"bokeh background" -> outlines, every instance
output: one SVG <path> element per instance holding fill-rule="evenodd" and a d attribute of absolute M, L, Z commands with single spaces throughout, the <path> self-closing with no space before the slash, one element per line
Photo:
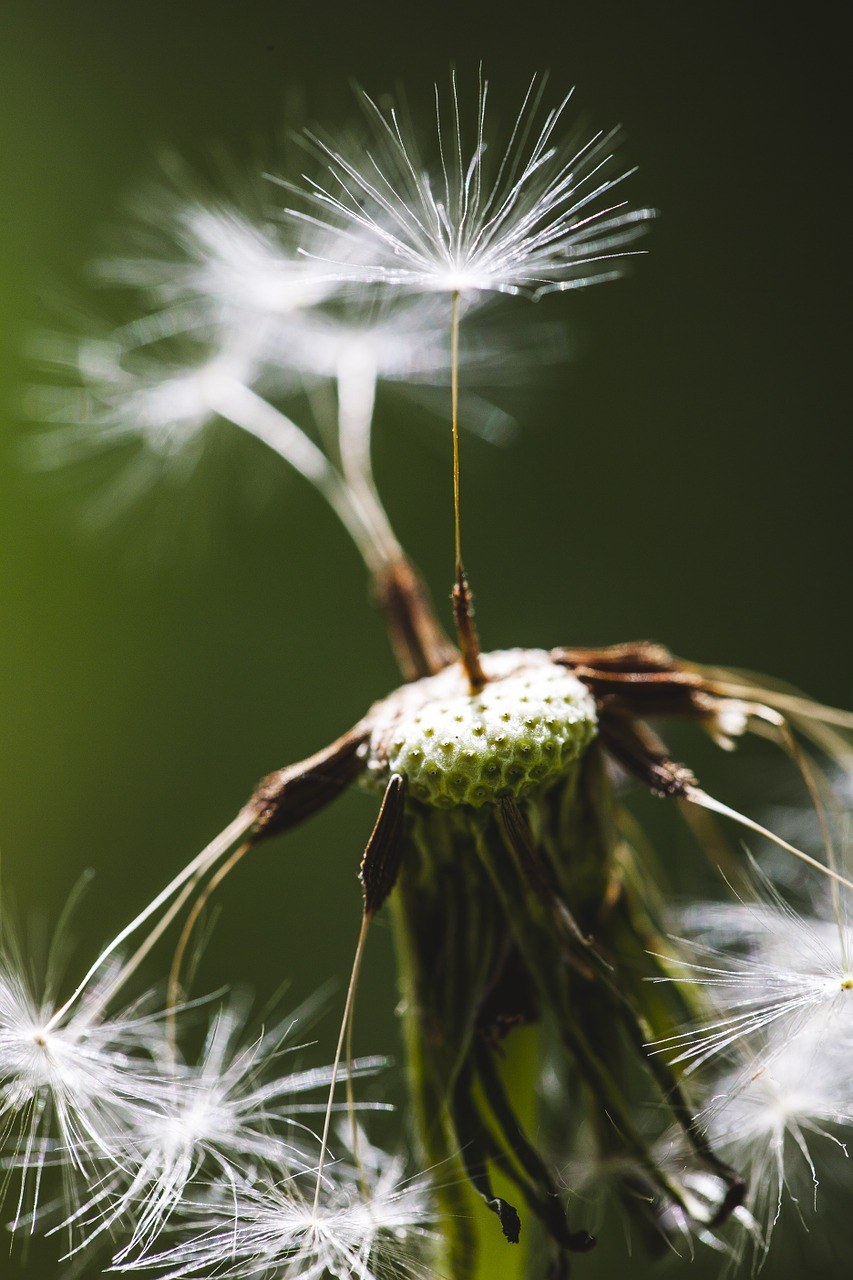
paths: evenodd
<path fill-rule="evenodd" d="M 472 78 L 482 57 L 498 102 L 509 115 L 532 71 L 550 67 L 555 94 L 570 84 L 592 121 L 626 126 L 629 158 L 640 166 L 631 195 L 662 210 L 638 269 L 624 282 L 558 300 L 573 333 L 574 360 L 514 401 L 523 428 L 507 450 L 465 440 L 465 547 L 486 645 L 596 643 L 650 635 L 692 658 L 768 670 L 835 704 L 850 702 L 848 385 L 849 123 L 840 9 L 818 4 L 787 20 L 774 5 L 653 3 L 467 4 L 222 2 L 5 0 L 0 11 L 0 852 L 3 896 L 49 933 L 73 886 L 97 869 L 75 919 L 81 962 L 231 816 L 262 773 L 326 744 L 397 680 L 356 556 L 321 501 L 245 440 L 151 508 L 94 535 L 85 532 L 73 488 L 21 465 L 20 390 L 31 376 L 22 357 L 29 333 L 52 322 L 69 297 L 95 307 L 83 269 L 167 145 L 202 165 L 212 143 L 238 156 L 272 153 L 295 105 L 332 127 L 352 117 L 351 77 L 376 93 L 402 82 L 416 105 L 452 62 Z M 355 793 L 302 830 L 258 853 L 227 886 L 200 984 L 250 983 L 266 998 L 287 977 L 294 1001 L 347 971 L 358 920 L 357 864 L 375 807 Z M 441 422 L 389 395 L 381 402 L 375 451 L 380 482 L 397 529 L 441 600 L 450 586 L 449 440 Z M 395 1050 L 389 937 L 376 936 L 358 1016 L 360 1049 Z M 729 800 L 755 806 L 755 777 L 783 786 L 748 752 L 740 761 L 707 757 L 708 781 Z M 710 877 L 683 854 L 660 806 L 639 802 L 648 821 L 670 835 L 673 873 L 682 892 Z M 849 1213 L 828 1221 L 824 1275 L 848 1275 Z M 802 1270 L 817 1240 L 798 1233 L 766 1265 L 767 1279 Z M 5 1255 L 1 1274 L 53 1277 L 52 1250 L 34 1246 L 27 1264 Z M 613 1247 L 578 1263 L 577 1276 L 593 1280 L 623 1255 L 619 1227 Z M 656 1274 L 718 1274 L 720 1261 L 668 1261 Z M 327 1057 L 334 1034 L 332 1015 L 317 1030 Z"/>

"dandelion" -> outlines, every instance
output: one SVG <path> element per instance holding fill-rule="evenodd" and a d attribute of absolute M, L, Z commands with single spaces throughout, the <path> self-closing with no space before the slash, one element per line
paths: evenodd
<path fill-rule="evenodd" d="M 792 1094 L 762 1130 L 737 1121 L 753 1087 L 791 1087 L 786 1037 L 815 1051 L 817 1032 L 847 1046 L 846 924 L 827 960 L 823 929 L 810 923 L 787 956 L 793 921 L 776 905 L 780 953 L 763 937 L 725 960 L 667 938 L 647 846 L 622 804 L 626 782 L 769 839 L 830 886 L 835 911 L 853 885 L 835 851 L 820 772 L 849 763 L 852 717 L 750 675 L 686 662 L 656 643 L 481 650 L 461 553 L 459 442 L 460 323 L 486 294 L 537 296 L 611 278 L 650 214 L 613 203 L 609 135 L 574 148 L 557 141 L 568 99 L 540 119 L 540 90 L 531 85 L 502 156 L 492 166 L 486 144 L 486 84 L 481 85 L 472 148 L 465 142 L 454 81 L 449 127 L 437 102 L 438 164 L 426 167 L 398 113 L 372 106 L 377 141 L 357 159 L 324 143 L 328 176 L 292 224 L 308 229 L 302 251 L 212 205 L 187 205 L 178 221 L 181 268 L 170 278 L 169 259 L 127 258 L 114 275 L 141 288 L 148 310 L 76 363 L 85 388 L 83 434 L 133 440 L 160 455 L 186 455 L 213 419 L 225 419 L 270 447 L 321 491 L 358 545 L 378 593 L 403 680 L 330 745 L 265 777 L 233 821 L 102 952 L 69 999 L 50 1014 L 44 1032 L 72 1026 L 106 972 L 98 1015 L 190 899 L 170 978 L 168 1055 L 154 1054 L 158 1090 L 78 1217 L 90 1238 L 132 1221 L 114 1262 L 126 1270 L 153 1268 L 165 1276 L 385 1277 L 442 1273 L 466 1280 L 476 1271 L 478 1222 L 485 1214 L 510 1247 L 530 1239 L 554 1277 L 596 1242 L 557 1176 L 579 1110 L 631 1213 L 666 1236 L 717 1244 L 731 1218 L 750 1229 L 761 1198 L 748 1192 L 740 1165 L 781 1195 L 786 1146 L 848 1122 L 849 1101 L 816 1071 L 809 1095 Z M 298 1125 L 294 1081 L 271 1066 L 268 1038 L 246 1041 L 233 1007 L 217 1014 L 198 1062 L 181 1055 L 173 1014 L 185 950 L 203 908 L 228 874 L 262 842 L 294 828 L 357 782 L 375 797 L 377 817 L 361 861 L 362 913 L 333 1061 L 311 1080 L 328 1088 L 315 1140 Z M 456 650 L 387 520 L 369 463 L 377 383 L 444 378 L 448 357 L 453 454 Z M 374 922 L 382 910 L 394 916 L 411 1111 L 422 1166 L 432 1170 L 432 1201 L 358 1131 L 352 1087 L 358 980 Z M 815 808 L 825 839 L 821 855 L 800 848 L 709 793 L 656 732 L 659 721 L 678 718 L 728 751 L 753 732 L 782 746 Z M 508 1067 L 505 1043 L 526 1027 L 562 1104 L 558 1140 L 521 1121 L 529 1096 Z M 334 390 L 335 413 L 315 432 L 280 407 L 298 386 L 316 403 L 314 380 Z M 723 1052 L 744 1055 L 712 1104 L 692 1071 Z M 332 1125 L 343 1104 L 350 1117 L 349 1155 L 336 1157 Z M 771 1176 L 755 1153 L 770 1133 Z M 690 1015 L 699 1037 L 680 1038 Z"/>

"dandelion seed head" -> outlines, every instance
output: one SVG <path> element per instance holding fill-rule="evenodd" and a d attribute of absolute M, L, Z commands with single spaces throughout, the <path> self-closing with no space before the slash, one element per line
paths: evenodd
<path fill-rule="evenodd" d="M 517 796 L 567 771 L 593 739 L 598 728 L 594 703 L 584 685 L 542 651 L 518 649 L 484 654 L 481 661 L 489 683 L 472 695 L 464 671 L 458 665 L 404 687 L 372 709 L 373 726 L 368 755 L 368 777 L 381 786 L 394 772 L 406 776 L 413 798 L 439 808 L 452 808 L 462 804 L 478 808 L 495 803 L 503 795 Z"/>

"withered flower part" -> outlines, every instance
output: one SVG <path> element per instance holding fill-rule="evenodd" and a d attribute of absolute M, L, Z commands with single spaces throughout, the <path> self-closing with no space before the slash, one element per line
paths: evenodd
<path fill-rule="evenodd" d="M 681 1070 L 654 1050 L 654 1043 L 700 1011 L 701 995 L 671 980 L 676 949 L 658 930 L 654 870 L 622 822 L 614 775 L 628 772 L 656 795 L 742 818 L 703 791 L 690 768 L 675 761 L 650 722 L 667 717 L 687 718 L 724 745 L 751 727 L 773 731 L 790 748 L 796 731 L 836 754 L 844 749 L 847 717 L 801 698 L 763 688 L 745 677 L 682 662 L 657 643 L 627 643 L 599 649 L 519 649 L 482 653 L 483 686 L 473 690 L 413 571 L 395 578 L 389 633 L 408 682 L 373 706 L 359 723 L 329 747 L 264 779 L 249 802 L 250 847 L 291 828 L 330 802 L 355 781 L 383 796 L 382 809 L 363 860 L 364 918 L 338 1052 L 339 1060 L 352 1037 L 352 1002 L 369 923 L 387 899 L 394 918 L 413 1110 L 424 1158 L 437 1173 L 448 1273 L 457 1279 L 473 1275 L 477 1228 L 468 1186 L 482 1198 L 509 1243 L 517 1243 L 530 1213 L 551 1244 L 553 1276 L 564 1275 L 567 1255 L 595 1244 L 584 1224 L 570 1223 L 558 1185 L 554 1150 L 539 1151 L 519 1117 L 531 1100 L 517 1094 L 505 1067 L 506 1042 L 519 1027 L 537 1027 L 567 1101 L 566 1132 L 583 1114 L 596 1132 L 603 1155 L 623 1162 L 623 1202 L 663 1236 L 673 1207 L 703 1227 L 720 1224 L 743 1201 L 746 1185 L 709 1144 Z M 691 1194 L 690 1184 L 662 1163 L 633 1098 L 640 1073 L 643 1096 L 663 1124 L 680 1126 L 693 1166 L 720 1192 L 712 1204 Z M 825 865 L 768 834 L 841 884 L 850 885 L 834 865 Z"/>

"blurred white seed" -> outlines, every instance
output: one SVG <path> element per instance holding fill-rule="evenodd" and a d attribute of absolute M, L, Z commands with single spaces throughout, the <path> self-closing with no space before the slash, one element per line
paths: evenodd
<path fill-rule="evenodd" d="M 674 981 L 683 987 L 700 987 L 715 1011 L 708 1019 L 657 1042 L 655 1048 L 693 1072 L 713 1058 L 735 1052 L 748 1061 L 754 1051 L 762 1064 L 771 1063 L 776 1052 L 785 1050 L 793 1037 L 808 1037 L 840 1066 L 853 1049 L 853 930 L 846 915 L 836 920 L 830 911 L 821 916 L 800 914 L 764 879 L 757 880 L 758 900 L 691 906 L 681 914 L 688 936 L 677 940 L 681 958 L 671 962 L 672 978 L 652 981 Z M 842 1070 L 838 1087 L 847 1076 Z M 847 897 L 839 899 L 843 911 Z"/>

